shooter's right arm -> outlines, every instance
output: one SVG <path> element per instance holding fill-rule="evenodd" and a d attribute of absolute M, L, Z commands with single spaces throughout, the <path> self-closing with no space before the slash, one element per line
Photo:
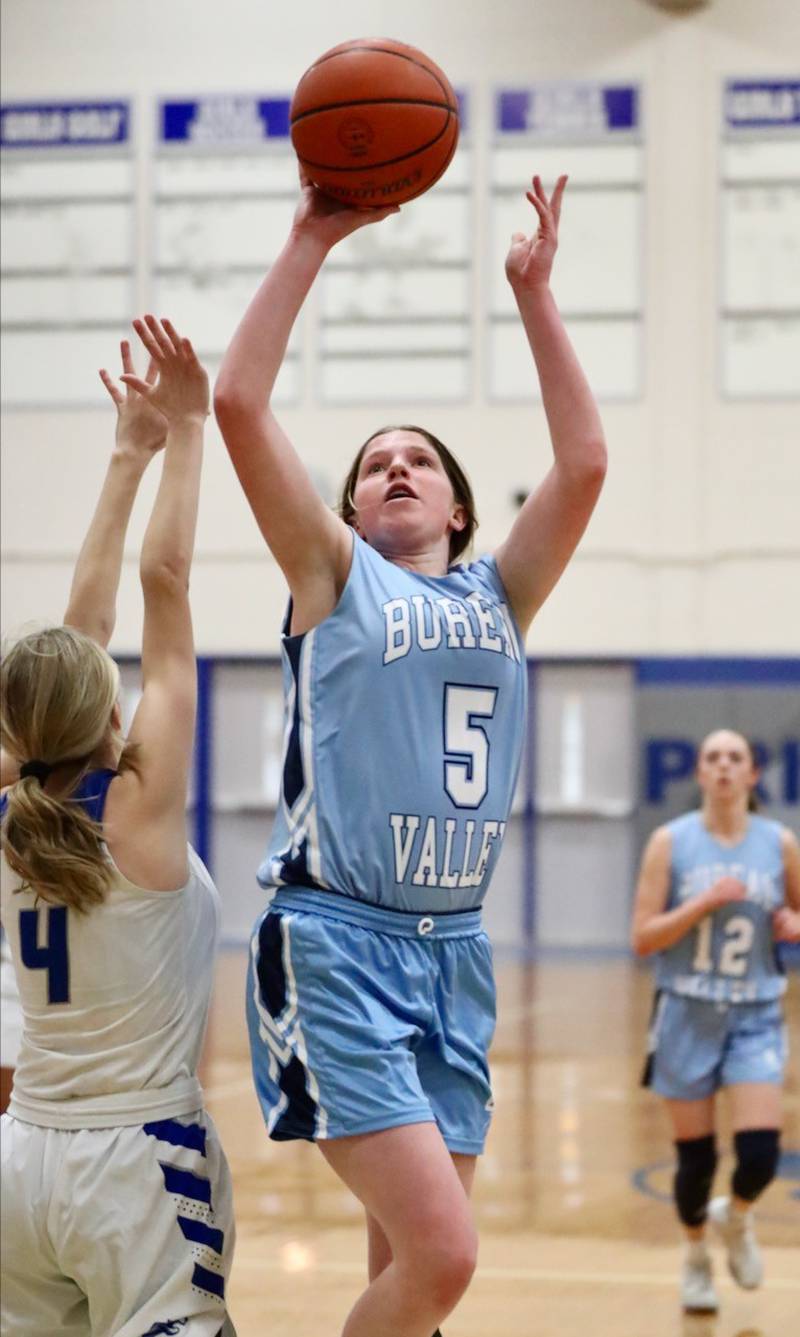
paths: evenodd
<path fill-rule="evenodd" d="M 307 179 L 301 178 L 302 193 L 288 241 L 258 290 L 233 337 L 222 364 L 216 384 L 214 400 L 215 413 L 233 463 L 261 532 L 283 571 L 295 599 L 303 601 L 305 617 L 310 623 L 323 617 L 334 607 L 347 577 L 351 556 L 351 539 L 347 527 L 328 508 L 315 489 L 308 472 L 272 412 L 271 396 L 295 321 L 328 252 L 336 242 L 363 225 L 382 219 L 396 209 L 361 211 L 346 208 L 322 196 Z"/>

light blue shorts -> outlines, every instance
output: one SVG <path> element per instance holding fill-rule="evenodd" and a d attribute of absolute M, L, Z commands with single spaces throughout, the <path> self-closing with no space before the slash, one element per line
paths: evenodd
<path fill-rule="evenodd" d="M 679 1100 L 704 1099 L 722 1087 L 747 1083 L 782 1084 L 788 1048 L 780 1000 L 757 1003 L 713 1003 L 663 991 L 657 1001 L 650 1037 L 651 1068 L 647 1084 L 664 1097 Z"/>
<path fill-rule="evenodd" d="M 427 916 L 384 910 L 324 892 L 281 889 L 254 929 L 247 989 L 247 1012 L 255 1084 L 269 1134 L 275 1140 L 340 1138 L 421 1122 L 436 1122 L 450 1151 L 474 1155 L 482 1152 L 491 1117 L 492 1099 L 487 1054 L 495 1027 L 495 996 L 490 942 L 481 928 L 479 911 Z"/>

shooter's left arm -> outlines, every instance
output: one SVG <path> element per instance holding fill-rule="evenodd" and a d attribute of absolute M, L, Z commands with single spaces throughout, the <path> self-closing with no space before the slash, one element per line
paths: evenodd
<path fill-rule="evenodd" d="M 548 282 L 557 245 L 559 216 L 567 177 L 560 177 L 549 200 L 537 175 L 527 197 L 539 216 L 537 235 L 514 234 L 506 262 L 506 273 L 513 290 L 537 370 L 554 456 L 553 465 L 538 488 L 527 498 L 507 538 L 496 553 L 498 569 L 523 634 L 563 572 L 585 530 L 601 490 L 606 470 L 606 448 L 603 430 L 594 396 L 568 337 Z"/>

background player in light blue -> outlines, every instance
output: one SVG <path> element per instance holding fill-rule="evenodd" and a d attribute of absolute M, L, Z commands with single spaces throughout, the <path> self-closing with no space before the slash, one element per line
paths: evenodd
<path fill-rule="evenodd" d="M 467 567 L 457 564 L 476 524 L 470 485 L 457 462 L 434 435 L 419 427 L 382 427 L 360 449 L 344 489 L 340 517 L 327 508 L 273 414 L 269 401 L 295 320 L 329 250 L 346 235 L 395 211 L 352 211 L 320 195 L 306 178 L 288 241 L 240 323 L 217 380 L 215 406 L 226 443 L 256 519 L 290 586 L 291 601 L 283 638 L 286 730 L 281 809 L 259 880 L 279 890 L 254 933 L 247 1003 L 256 1085 L 271 1137 L 313 1139 L 368 1212 L 370 1283 L 345 1322 L 345 1337 L 427 1337 L 461 1297 L 475 1266 L 476 1240 L 468 1197 L 493 1105 L 486 1057 L 495 1022 L 491 953 L 478 913 L 500 850 L 517 774 L 526 703 L 524 637 L 530 622 L 562 573 L 591 516 L 605 473 L 605 444 L 596 407 L 548 287 L 566 178 L 561 177 L 549 199 L 536 176 L 527 196 L 538 217 L 538 232 L 513 236 L 505 265 L 537 367 L 555 458 L 547 477 L 527 500 L 499 551 Z"/>
<path fill-rule="evenodd" d="M 633 946 L 640 955 L 657 952 L 657 990 L 645 1083 L 665 1097 L 678 1157 L 674 1189 L 677 1210 L 689 1240 L 682 1281 L 682 1301 L 686 1311 L 715 1311 L 718 1305 L 705 1238 L 707 1215 L 726 1244 L 730 1271 L 739 1285 L 749 1289 L 760 1285 L 763 1269 L 752 1225 L 750 1208 L 774 1176 L 779 1158 L 782 1089 L 786 1052 L 781 1001 L 787 983 L 776 953 L 776 941 L 800 941 L 800 851 L 791 831 L 753 812 L 752 794 L 758 778 L 751 747 L 739 733 L 723 729 L 710 734 L 700 746 L 697 771 L 703 806 L 656 830 L 643 856 L 633 923 Z M 717 1159 L 715 1136 L 715 1093 L 724 1087 L 729 1091 L 736 1157 L 730 1196 L 709 1201 Z"/>

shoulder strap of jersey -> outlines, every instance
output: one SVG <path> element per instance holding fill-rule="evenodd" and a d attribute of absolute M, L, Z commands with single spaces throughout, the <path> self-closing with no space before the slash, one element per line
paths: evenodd
<path fill-rule="evenodd" d="M 108 789 L 111 782 L 120 772 L 113 769 L 100 769 L 87 774 L 70 797 L 80 802 L 91 818 L 101 824 Z M 8 793 L 3 793 L 0 797 L 0 818 L 4 817 L 8 806 Z"/>
<path fill-rule="evenodd" d="M 105 768 L 89 772 L 83 779 L 70 797 L 79 802 L 91 819 L 101 824 L 109 786 L 119 773 L 118 770 Z"/>

